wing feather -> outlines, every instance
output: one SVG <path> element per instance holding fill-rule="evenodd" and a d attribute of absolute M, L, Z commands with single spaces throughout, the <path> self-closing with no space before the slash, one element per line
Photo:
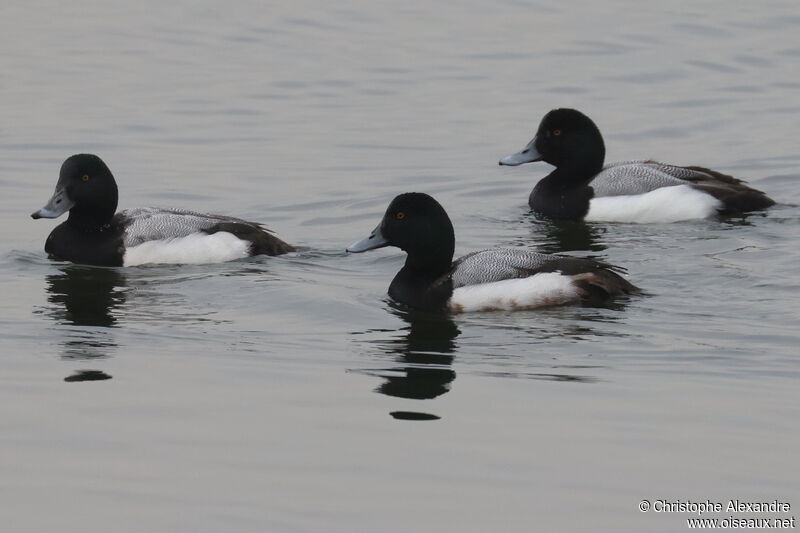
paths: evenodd
<path fill-rule="evenodd" d="M 454 288 L 515 278 L 521 278 L 529 276 L 541 270 L 549 262 L 553 260 L 554 256 L 521 249 L 489 249 L 471 253 L 464 256 L 455 261 L 451 273 Z"/>
<path fill-rule="evenodd" d="M 590 181 L 590 186 L 594 189 L 595 197 L 630 195 L 643 194 L 661 188 L 687 184 L 696 181 L 712 179 L 711 175 L 694 168 L 682 167 L 664 164 L 654 161 L 627 161 L 609 164 Z"/>
<path fill-rule="evenodd" d="M 232 217 L 194 212 L 189 210 L 146 207 L 124 210 L 116 215 L 121 218 L 125 230 L 123 239 L 125 247 L 132 247 L 148 241 L 178 238 L 208 230 L 223 223 L 246 226 L 253 229 L 264 229 L 259 224 Z"/>

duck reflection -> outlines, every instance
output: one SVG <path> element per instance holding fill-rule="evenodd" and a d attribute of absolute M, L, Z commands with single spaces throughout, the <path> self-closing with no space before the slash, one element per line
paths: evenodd
<path fill-rule="evenodd" d="M 125 301 L 124 289 L 126 281 L 122 273 L 116 269 L 75 265 L 60 266 L 58 273 L 46 276 L 49 307 L 46 312 L 56 323 L 66 326 L 78 326 L 59 329 L 64 335 L 62 342 L 62 357 L 66 359 L 94 359 L 107 357 L 117 346 L 110 329 L 116 327 L 117 319 L 113 311 Z M 103 374 L 103 379 L 111 379 L 108 375 L 98 371 L 88 370 L 66 378 L 65 381 L 82 381 L 99 380 L 98 375 Z"/>
<path fill-rule="evenodd" d="M 532 222 L 532 231 L 535 235 L 544 237 L 542 244 L 538 247 L 538 251 L 545 253 L 559 253 L 582 250 L 589 251 L 604 251 L 607 247 L 602 241 L 606 228 L 588 224 L 582 221 L 556 220 L 536 216 L 532 214 L 525 215 Z"/>
<path fill-rule="evenodd" d="M 387 369 L 361 371 L 366 374 L 381 377 L 385 381 L 374 390 L 379 393 L 400 398 L 426 400 L 435 398 L 449 392 L 450 384 L 455 380 L 456 374 L 451 367 L 457 347 L 455 339 L 461 333 L 456 325 L 448 316 L 415 310 L 389 301 L 390 311 L 408 324 L 399 330 L 402 334 L 391 339 L 377 342 L 382 351 L 394 357 L 399 365 Z M 394 411 L 389 413 L 394 419 L 423 421 L 440 419 L 437 415 L 416 411 Z"/>
<path fill-rule="evenodd" d="M 111 376 L 104 372 L 96 370 L 80 370 L 69 376 L 63 379 L 66 382 L 98 381 L 100 381 L 111 379 Z"/>
<path fill-rule="evenodd" d="M 393 314 L 407 322 L 408 326 L 402 329 L 405 333 L 400 337 L 392 339 L 382 346 L 386 352 L 395 356 L 402 366 L 386 371 L 382 376 L 386 381 L 375 390 L 380 393 L 396 397 L 416 399 L 431 399 L 448 392 L 450 383 L 455 379 L 456 374 L 450 367 L 454 358 L 452 354 L 456 348 L 455 338 L 459 335 L 460 331 L 454 322 L 447 316 L 408 309 L 391 302 Z"/>
<path fill-rule="evenodd" d="M 125 278 L 118 270 L 109 268 L 69 265 L 61 267 L 59 273 L 46 276 L 48 300 L 53 305 L 50 309 L 50 316 L 59 323 L 81 326 L 115 327 L 117 319 L 111 311 L 124 302 L 124 293 L 119 289 L 125 285 Z"/>

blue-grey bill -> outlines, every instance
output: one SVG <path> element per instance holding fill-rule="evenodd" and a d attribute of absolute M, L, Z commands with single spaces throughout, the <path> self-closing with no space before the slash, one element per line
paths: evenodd
<path fill-rule="evenodd" d="M 358 253 L 378 248 L 384 247 L 389 245 L 389 243 L 382 234 L 381 229 L 381 224 L 379 223 L 377 227 L 371 232 L 369 236 L 352 244 L 346 248 L 346 251 L 352 253 Z"/>
<path fill-rule="evenodd" d="M 534 137 L 526 146 L 522 151 L 502 158 L 499 162 L 500 165 L 515 166 L 530 162 L 538 161 L 541 160 L 542 156 L 535 147 L 536 137 Z"/>
<path fill-rule="evenodd" d="M 63 188 L 57 187 L 52 197 L 44 207 L 31 214 L 32 219 L 47 218 L 56 218 L 68 211 L 74 206 L 74 201 L 70 200 Z"/>

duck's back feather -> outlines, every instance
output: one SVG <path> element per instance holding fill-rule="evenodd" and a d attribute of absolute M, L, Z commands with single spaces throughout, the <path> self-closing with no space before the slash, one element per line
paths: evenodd
<path fill-rule="evenodd" d="M 188 210 L 147 207 L 124 210 L 115 215 L 115 221 L 124 228 L 123 241 L 126 248 L 134 247 L 146 242 L 182 238 L 197 233 L 214 234 L 220 232 L 230 233 L 242 240 L 249 241 L 251 255 L 263 254 L 276 255 L 295 250 L 291 246 L 276 237 L 260 224 L 233 217 L 200 213 Z"/>
<path fill-rule="evenodd" d="M 192 211 L 179 209 L 166 209 L 151 207 L 126 209 L 114 215 L 120 220 L 125 231 L 124 243 L 127 248 L 149 241 L 171 239 L 184 237 L 194 233 L 204 232 L 223 221 L 227 221 L 251 225 L 251 223 L 236 218 L 204 214 Z"/>
<path fill-rule="evenodd" d="M 451 275 L 454 288 L 471 285 L 494 282 L 509 279 L 527 277 L 539 271 L 553 256 L 520 249 L 488 249 L 470 253 L 456 260 L 453 264 Z"/>
<path fill-rule="evenodd" d="M 641 160 L 642 161 L 627 161 L 608 164 L 590 182 L 595 197 L 620 196 L 643 194 L 661 188 L 687 184 L 687 182 L 712 177 L 692 169 L 663 164 L 658 162 Z"/>
<path fill-rule="evenodd" d="M 699 166 L 680 166 L 670 165 L 650 160 L 620 162 L 607 165 L 590 182 L 595 198 L 618 196 L 630 196 L 648 193 L 660 188 L 687 185 L 712 196 L 721 202 L 717 211 L 723 214 L 759 210 L 774 205 L 774 201 L 769 198 L 762 192 L 747 186 L 744 181 L 723 173 Z"/>
<path fill-rule="evenodd" d="M 581 295 L 589 297 L 599 290 L 606 292 L 606 296 L 611 295 L 637 292 L 637 288 L 614 271 L 624 271 L 618 267 L 588 259 L 545 254 L 521 249 L 489 249 L 468 254 L 455 261 L 450 275 L 454 289 L 476 285 L 492 283 L 509 279 L 530 277 L 540 273 L 558 273 L 572 277 L 574 282 L 582 291 Z"/>
<path fill-rule="evenodd" d="M 473 311 L 521 310 L 580 301 L 603 301 L 610 296 L 639 292 L 639 289 L 613 271 L 614 267 L 587 259 L 546 255 L 519 249 L 489 249 L 470 254 L 455 261 L 452 275 L 452 295 L 447 304 L 447 309 L 454 313 Z"/>

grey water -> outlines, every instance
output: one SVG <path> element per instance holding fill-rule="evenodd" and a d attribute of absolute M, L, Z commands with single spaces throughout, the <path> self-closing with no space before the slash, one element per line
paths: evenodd
<path fill-rule="evenodd" d="M 0 505 L 3 532 L 194 531 L 683 531 L 690 513 L 640 512 L 640 501 L 785 501 L 796 515 L 800 505 L 798 226 L 800 221 L 800 13 L 796 2 L 533 2 L 509 0 L 490 2 L 148 2 L 5 2 L 0 8 Z M 385 291 L 404 258 L 397 248 L 350 256 L 343 249 L 372 230 L 393 196 L 407 190 L 429 192 L 447 208 L 456 229 L 457 255 L 492 246 L 514 246 L 598 258 L 621 266 L 646 293 L 598 307 L 577 306 L 444 317 L 411 312 L 390 302 Z M 507 169 L 496 162 L 529 141 L 542 115 L 554 107 L 576 107 L 594 119 L 604 134 L 609 161 L 650 158 L 677 164 L 701 164 L 745 179 L 780 202 L 771 210 L 744 217 L 669 224 L 554 224 L 528 213 L 527 194 L 550 169 L 544 162 Z M 262 221 L 300 252 L 210 265 L 95 268 L 48 260 L 43 241 L 57 222 L 29 218 L 51 195 L 62 160 L 79 151 L 96 153 L 106 161 L 119 182 L 121 208 L 153 205 L 216 212 Z"/>

